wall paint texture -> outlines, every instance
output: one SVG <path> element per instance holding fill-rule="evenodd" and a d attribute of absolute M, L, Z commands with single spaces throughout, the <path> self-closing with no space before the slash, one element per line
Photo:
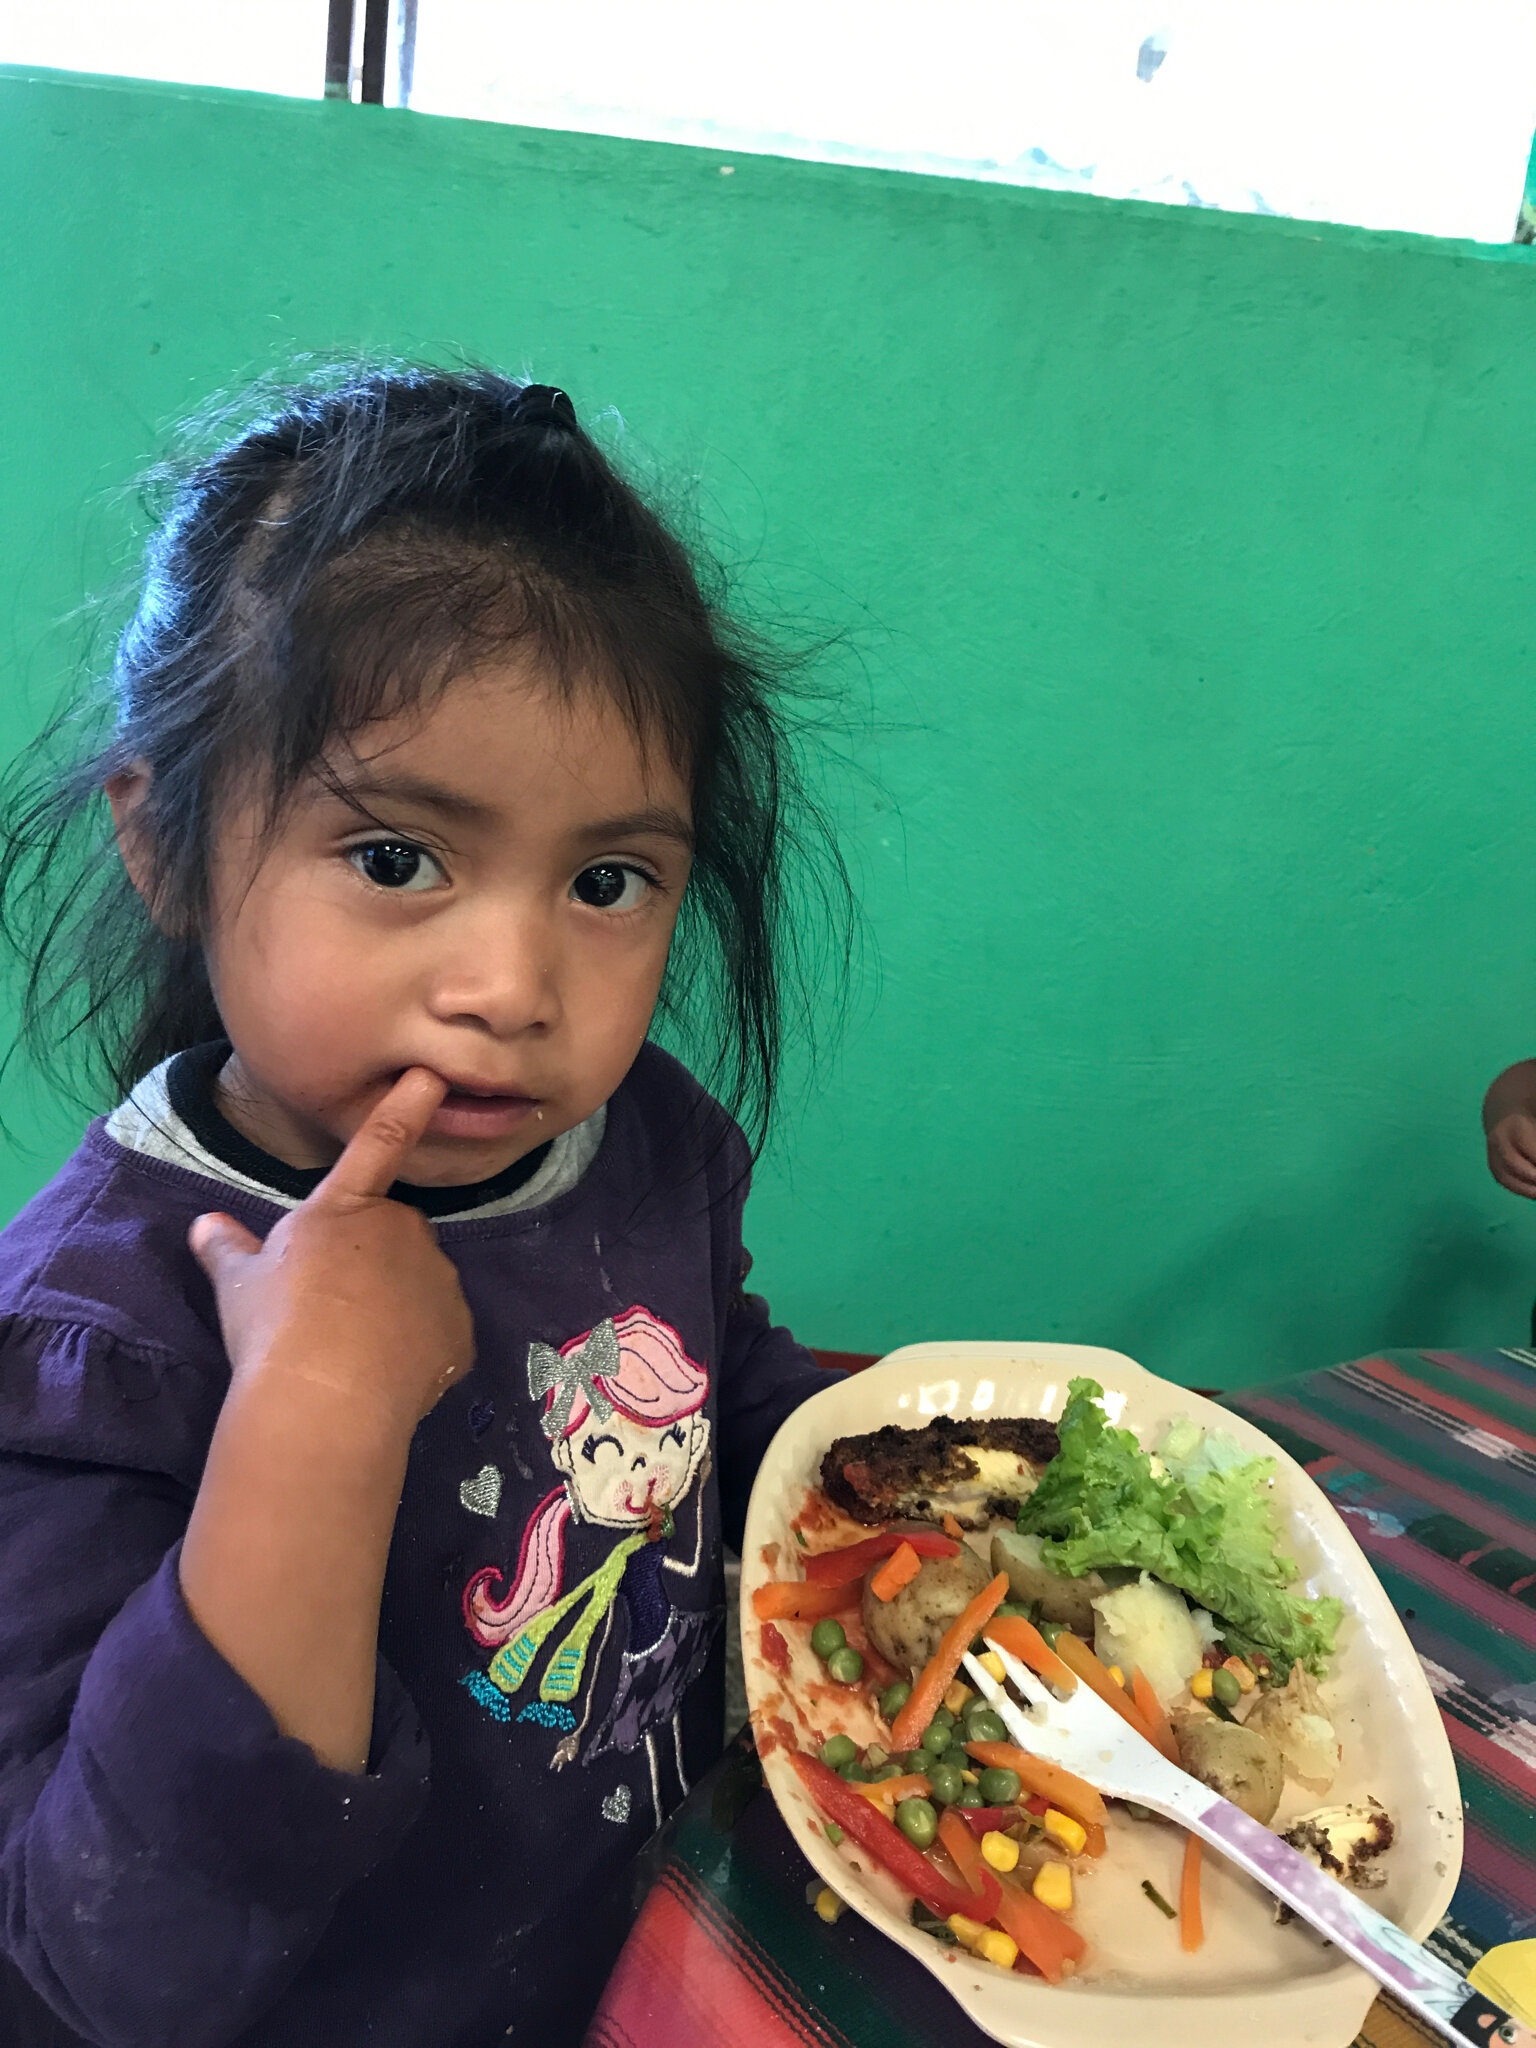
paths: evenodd
<path fill-rule="evenodd" d="M 854 750 L 870 780 L 835 778 L 871 938 L 843 1048 L 786 1115 L 748 1212 L 759 1282 L 807 1341 L 868 1350 L 944 1335 L 1104 1341 L 1184 1380 L 1234 1385 L 1390 1343 L 1522 1342 L 1536 1282 L 1536 1217 L 1485 1175 L 1476 1109 L 1492 1071 L 1536 1047 L 1536 806 L 1532 794 L 1536 539 L 1536 254 L 750 157 L 511 129 L 343 106 L 16 74 L 0 77 L 0 189 L 6 191 L 0 518 L 0 749 L 17 747 L 54 697 L 80 634 L 56 622 L 125 569 L 138 523 L 123 488 L 186 408 L 301 351 L 460 352 L 568 385 L 585 411 L 616 406 L 646 458 L 689 480 L 760 608 L 850 637 L 834 666 L 856 685 Z M 70 1121 L 13 1079 L 0 1202 L 23 1201 L 72 1142 Z"/>

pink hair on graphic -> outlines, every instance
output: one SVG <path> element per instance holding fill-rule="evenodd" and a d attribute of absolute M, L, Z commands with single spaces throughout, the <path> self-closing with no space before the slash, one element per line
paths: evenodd
<path fill-rule="evenodd" d="M 708 1397 L 708 1374 L 689 1358 L 676 1331 L 639 1305 L 613 1321 L 619 1348 L 619 1372 L 614 1375 L 599 1374 L 594 1382 L 616 1410 L 635 1423 L 661 1428 L 696 1412 Z M 569 1437 L 584 1425 L 591 1405 L 578 1393 L 563 1435 Z M 562 1347 L 560 1356 L 567 1357 L 587 1341 L 585 1335 Z"/>
<path fill-rule="evenodd" d="M 552 1603 L 558 1596 L 562 1580 L 566 1527 L 572 1511 L 563 1486 L 557 1486 L 540 1502 L 525 1529 L 511 1589 L 504 1601 L 498 1603 L 491 1591 L 492 1583 L 503 1584 L 502 1574 L 493 1566 L 476 1572 L 464 1588 L 462 1605 L 466 1626 L 476 1642 L 486 1647 L 498 1647 L 512 1638 L 533 1615 Z"/>
<path fill-rule="evenodd" d="M 689 1358 L 675 1330 L 638 1305 L 614 1320 L 620 1362 L 617 1374 L 595 1374 L 592 1384 L 630 1422 L 659 1429 L 696 1412 L 708 1397 L 708 1373 Z M 497 1648 L 515 1636 L 528 1620 L 558 1598 L 562 1582 L 566 1530 L 573 1511 L 563 1485 L 543 1497 L 525 1529 L 510 1591 L 499 1601 L 491 1589 L 505 1583 L 496 1567 L 482 1568 L 465 1586 L 462 1605 L 466 1626 L 477 1644 Z M 568 1438 L 586 1423 L 592 1405 L 578 1393 L 563 1436 Z M 562 1359 L 581 1349 L 591 1336 L 589 1331 L 561 1348 Z M 553 1389 L 546 1397 L 546 1410 L 555 1398 Z"/>

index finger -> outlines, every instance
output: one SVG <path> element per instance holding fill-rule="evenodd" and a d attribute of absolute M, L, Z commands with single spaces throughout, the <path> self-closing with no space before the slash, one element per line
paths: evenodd
<path fill-rule="evenodd" d="M 380 1101 L 349 1140 L 341 1155 L 311 1195 L 343 1193 L 363 1197 L 383 1197 L 398 1177 L 400 1166 L 421 1138 L 447 1091 L 447 1082 L 426 1068 L 408 1069 Z"/>

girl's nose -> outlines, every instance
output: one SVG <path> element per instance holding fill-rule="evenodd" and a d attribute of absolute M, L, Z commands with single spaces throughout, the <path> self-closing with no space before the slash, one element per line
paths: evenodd
<path fill-rule="evenodd" d="M 505 916 L 478 918 L 452 934 L 452 949 L 437 963 L 428 1008 L 441 1022 L 470 1022 L 500 1038 L 548 1031 L 561 1021 L 559 951 L 547 919 L 534 912 L 511 918 Z"/>
<path fill-rule="evenodd" d="M 646 1466 L 647 1460 L 644 1454 L 637 1454 L 632 1461 L 632 1471 L 637 1470 Z"/>

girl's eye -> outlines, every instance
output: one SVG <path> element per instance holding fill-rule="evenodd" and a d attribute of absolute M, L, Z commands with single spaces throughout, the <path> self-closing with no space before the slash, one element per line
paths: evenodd
<path fill-rule="evenodd" d="M 680 1425 L 674 1424 L 664 1433 L 661 1440 L 663 1445 L 674 1440 L 681 1449 L 685 1441 L 683 1432 Z"/>
<path fill-rule="evenodd" d="M 583 1444 L 581 1454 L 587 1462 L 595 1464 L 597 1449 L 603 1445 L 612 1445 L 615 1450 L 622 1452 L 622 1446 L 615 1436 L 605 1435 L 588 1436 Z"/>
<path fill-rule="evenodd" d="M 366 879 L 383 889 L 418 892 L 442 886 L 446 878 L 436 859 L 423 849 L 408 842 L 393 840 L 379 840 L 351 849 L 347 857 Z"/>
<path fill-rule="evenodd" d="M 637 907 L 653 884 L 651 877 L 637 868 L 615 862 L 603 862 L 585 869 L 576 876 L 571 888 L 573 898 L 589 906 L 606 910 L 627 910 Z"/>

